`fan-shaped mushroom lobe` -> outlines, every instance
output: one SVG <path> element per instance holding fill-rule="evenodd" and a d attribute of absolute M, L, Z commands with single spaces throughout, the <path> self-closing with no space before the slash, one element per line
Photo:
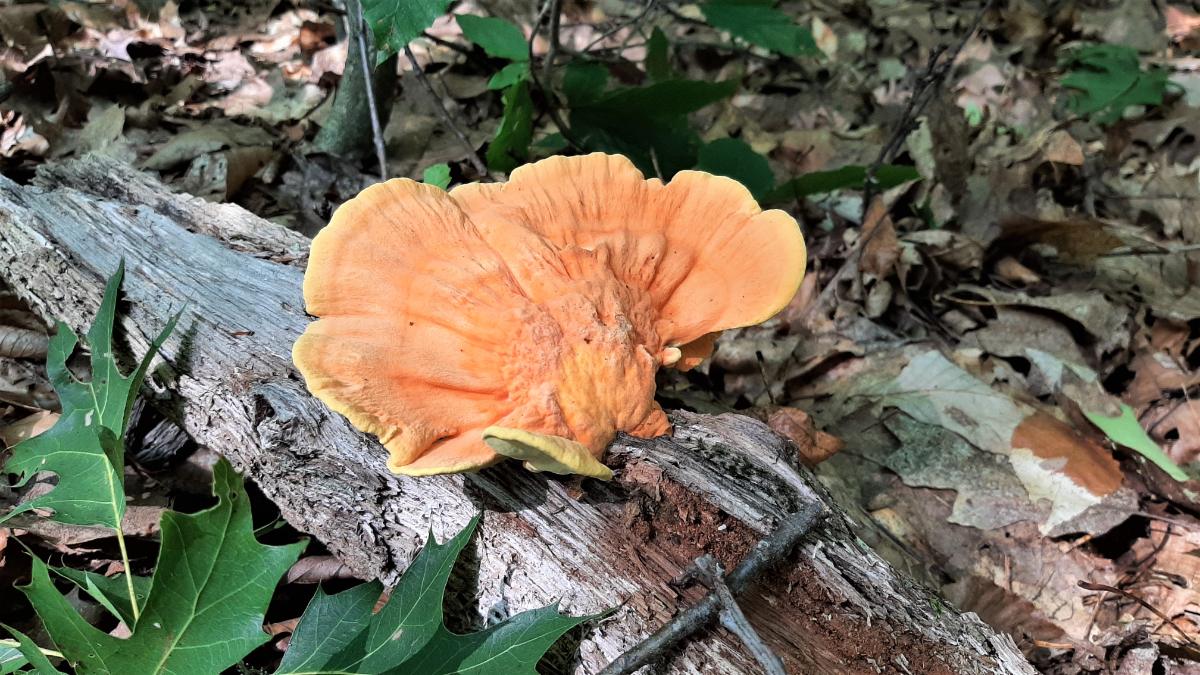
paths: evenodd
<path fill-rule="evenodd" d="M 303 288 L 308 311 L 318 317 L 297 341 L 293 357 L 311 391 L 362 430 L 377 435 L 388 450 L 390 470 L 417 475 L 476 470 L 502 458 L 494 447 L 538 470 L 575 471 L 606 478 L 606 469 L 578 454 L 585 451 L 598 460 L 618 430 L 647 438 L 669 432 L 671 425 L 654 399 L 654 372 L 663 365 L 689 369 L 709 355 L 719 330 L 764 321 L 784 306 L 797 289 L 804 267 L 804 244 L 795 221 L 780 212 L 761 212 L 746 190 L 732 180 L 686 171 L 668 185 L 644 179 L 627 159 L 598 155 L 547 160 L 516 170 L 507 184 L 465 185 L 449 193 L 401 178 L 371 187 L 342 206 L 314 241 Z"/>

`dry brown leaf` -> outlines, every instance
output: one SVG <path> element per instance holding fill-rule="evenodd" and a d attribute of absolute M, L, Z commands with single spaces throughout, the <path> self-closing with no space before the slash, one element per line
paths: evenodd
<path fill-rule="evenodd" d="M 0 441 L 7 447 L 11 448 L 20 442 L 36 436 L 48 430 L 58 421 L 61 414 L 47 411 L 39 411 L 5 426 L 0 426 Z"/>
<path fill-rule="evenodd" d="M 795 444 L 801 460 L 808 467 L 813 467 L 839 452 L 844 446 L 843 442 L 835 436 L 818 430 L 810 415 L 803 410 L 785 406 L 773 410 L 769 413 L 767 421 L 769 427 L 777 433 L 789 439 Z"/>
<path fill-rule="evenodd" d="M 301 558 L 287 571 L 286 578 L 287 583 L 313 584 L 320 583 L 333 579 L 355 578 L 351 570 L 337 558 L 331 555 L 319 555 Z"/>
<path fill-rule="evenodd" d="M 45 357 L 48 348 L 49 338 L 43 331 L 30 330 L 0 325 L 0 356 L 29 359 L 39 359 Z"/>
<path fill-rule="evenodd" d="M 1200 15 L 1176 5 L 1169 5 L 1164 9 L 1165 27 L 1165 33 L 1173 42 L 1178 43 L 1186 49 L 1195 49 L 1195 40 L 1200 39 L 1197 35 L 1200 31 Z"/>
<path fill-rule="evenodd" d="M 9 157 L 26 154 L 36 157 L 40 157 L 46 154 L 49 149 L 49 143 L 45 137 L 35 131 L 31 126 L 27 125 L 23 117 L 15 111 L 6 110 L 0 112 L 0 156 Z"/>
<path fill-rule="evenodd" d="M 289 620 L 270 623 L 263 626 L 264 630 L 271 636 L 276 636 L 293 632 L 300 621 L 299 617 Z"/>
<path fill-rule="evenodd" d="M 1192 640 L 1200 640 L 1200 584 L 1200 525 L 1194 518 L 1176 515 L 1171 523 L 1152 521 L 1149 536 L 1137 540 L 1131 548 L 1135 559 L 1148 561 L 1143 575 L 1137 579 L 1135 586 L 1127 589 L 1165 615 Z M 1121 604 L 1128 618 L 1144 621 L 1152 628 L 1156 638 L 1169 644 L 1178 645 L 1183 639 L 1170 624 L 1165 624 L 1156 615 L 1137 603 L 1127 601 Z"/>
<path fill-rule="evenodd" d="M 1035 285 L 1042 281 L 1040 276 L 1011 256 L 1006 256 L 996 262 L 994 271 L 1000 279 L 1017 285 L 1028 286 Z"/>
<path fill-rule="evenodd" d="M 1045 160 L 1056 163 L 1080 166 L 1084 165 L 1084 154 L 1081 145 L 1067 132 L 1063 130 L 1055 130 L 1048 137 L 1042 151 L 1042 155 Z"/>
<path fill-rule="evenodd" d="M 865 241 L 862 251 L 860 265 L 861 271 L 878 279 L 884 279 L 893 271 L 900 256 L 900 248 L 898 239 L 884 199 L 878 197 L 867 212 L 860 235 Z"/>
<path fill-rule="evenodd" d="M 1127 366 L 1134 374 L 1134 379 L 1128 386 L 1123 397 L 1130 405 L 1139 410 L 1145 406 L 1163 397 L 1165 392 L 1178 391 L 1188 388 L 1200 382 L 1200 372 L 1184 370 L 1185 361 L 1166 352 L 1139 351 Z"/>
<path fill-rule="evenodd" d="M 1200 400 L 1184 400 L 1152 409 L 1143 422 L 1151 436 L 1163 446 L 1167 453 L 1177 464 L 1184 465 L 1197 461 L 1200 457 Z"/>
<path fill-rule="evenodd" d="M 1082 266 L 1091 264 L 1100 256 L 1122 246 L 1123 240 L 1110 232 L 1103 222 L 1082 219 L 1074 220 L 1052 221 L 1021 217 L 1003 220 L 1001 238 L 995 243 L 995 247 L 1010 245 L 1016 247 L 1026 247 L 1034 243 L 1050 245 L 1065 262 Z"/>
<path fill-rule="evenodd" d="M 47 518 L 34 518 L 22 523 L 20 528 L 38 536 L 59 552 L 73 555 L 90 553 L 98 550 L 85 545 L 114 537 L 113 530 L 108 528 L 62 524 Z M 159 522 L 165 507 L 153 506 L 129 505 L 122 522 L 122 530 L 127 536 L 152 537 L 156 536 L 159 530 Z"/>

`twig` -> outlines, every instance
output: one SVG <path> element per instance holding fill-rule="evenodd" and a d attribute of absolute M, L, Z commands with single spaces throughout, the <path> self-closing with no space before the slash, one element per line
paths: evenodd
<path fill-rule="evenodd" d="M 800 317 L 800 322 L 804 324 L 810 316 L 826 306 L 834 295 L 840 282 L 857 268 L 867 245 L 881 228 L 877 226 L 867 232 L 866 226 L 877 192 L 875 175 L 879 168 L 892 159 L 917 124 L 917 120 L 952 70 L 955 62 L 969 40 L 978 30 L 987 11 L 994 5 L 996 0 L 987 0 L 979 9 L 970 28 L 961 38 L 954 48 L 948 52 L 943 48 L 938 48 L 931 53 L 924 72 L 917 79 L 913 91 L 906 104 L 900 120 L 875 160 L 867 169 L 864 184 L 862 215 L 860 219 L 864 234 L 856 243 L 854 248 L 815 301 L 807 307 Z M 948 53 L 948 58 L 941 58 Z"/>
<path fill-rule="evenodd" d="M 551 82 L 554 61 L 560 46 L 559 34 L 562 10 L 561 6 L 562 0 L 549 0 L 548 50 L 543 63 L 543 81 Z"/>
<path fill-rule="evenodd" d="M 545 100 L 547 113 L 563 137 L 572 148 L 579 151 L 584 151 L 583 144 L 576 139 L 558 111 L 558 100 L 554 92 L 544 84 L 543 78 L 539 77 L 537 73 L 538 69 L 531 67 L 529 72 L 534 85 L 542 94 Z M 529 59 L 532 64 L 534 54 L 533 46 L 542 22 L 552 7 L 557 6 L 558 0 L 546 0 L 534 21 L 528 44 Z M 557 25 L 552 21 L 551 29 L 555 32 L 555 37 L 550 41 L 557 44 Z M 548 73 L 551 69 L 544 65 L 543 69 Z M 547 57 L 547 64 L 551 61 Z"/>
<path fill-rule="evenodd" d="M 623 20 L 617 22 L 608 30 L 588 43 L 582 50 L 583 53 L 588 53 L 594 47 L 605 40 L 611 37 L 624 28 L 636 26 L 639 23 L 647 16 L 654 7 L 657 0 L 646 0 L 645 5 L 637 15 L 632 17 L 627 17 Z"/>
<path fill-rule="evenodd" d="M 1076 585 L 1086 590 L 1113 593 L 1126 597 L 1132 600 L 1153 613 L 1160 619 L 1174 628 L 1187 643 L 1196 649 L 1200 649 L 1200 645 L 1190 637 L 1169 617 L 1143 599 L 1125 590 L 1108 585 L 1079 580 Z"/>
<path fill-rule="evenodd" d="M 450 40 L 443 39 L 426 31 L 422 33 L 422 37 L 429 40 L 434 43 L 448 48 L 469 57 L 473 55 L 473 50 L 468 47 Z"/>
<path fill-rule="evenodd" d="M 374 90 L 374 69 L 370 63 L 366 37 L 367 26 L 359 0 L 347 0 L 347 13 L 342 17 L 348 34 L 356 35 L 357 48 L 364 76 L 364 85 L 372 128 L 373 141 L 381 180 L 385 182 L 388 178 L 385 147 L 382 128 Z M 357 22 L 357 30 L 351 30 L 350 20 Z"/>
<path fill-rule="evenodd" d="M 38 647 L 38 651 L 47 656 L 53 658 L 65 660 L 65 657 L 61 652 L 54 650 Z M 7 639 L 0 639 L 0 646 L 12 649 L 18 649 L 20 645 L 19 641 Z"/>
<path fill-rule="evenodd" d="M 468 152 L 468 157 L 473 166 L 480 176 L 485 178 L 489 176 L 487 167 L 466 135 L 458 126 L 452 116 L 443 104 L 442 100 L 415 57 L 410 47 L 406 45 L 403 52 L 410 63 L 417 77 L 433 100 L 444 122 Z"/>
<path fill-rule="evenodd" d="M 719 619 L 722 626 L 739 637 L 747 649 L 763 668 L 766 675 L 787 675 L 782 661 L 760 637 L 749 622 L 723 579 L 724 572 L 719 563 L 710 555 L 706 554 L 692 563 L 699 574 L 699 579 L 717 594 L 721 605 Z"/>
<path fill-rule="evenodd" d="M 824 515 L 823 507 L 816 502 L 805 504 L 800 510 L 786 517 L 774 533 L 757 544 L 725 579 L 725 585 L 732 596 L 739 594 L 755 579 L 788 556 L 801 537 L 810 532 Z M 628 675 L 663 655 L 675 645 L 707 625 L 720 614 L 723 604 L 718 591 L 714 590 L 692 607 L 682 612 L 661 629 L 613 661 L 601 671 L 598 675 Z"/>

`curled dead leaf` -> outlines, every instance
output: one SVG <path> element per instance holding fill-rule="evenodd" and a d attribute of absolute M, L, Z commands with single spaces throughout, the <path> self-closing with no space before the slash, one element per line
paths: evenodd
<path fill-rule="evenodd" d="M 335 556 L 329 555 L 318 555 L 301 558 L 286 573 L 286 583 L 313 584 L 321 583 L 333 579 L 355 578 L 351 570 Z"/>
<path fill-rule="evenodd" d="M 802 410 L 790 407 L 779 407 L 770 412 L 767 419 L 768 426 L 777 433 L 791 440 L 795 444 L 802 463 L 811 468 L 831 457 L 841 450 L 844 446 L 843 442 L 837 437 L 817 429 L 810 415 Z"/>
<path fill-rule="evenodd" d="M 39 359 L 46 355 L 49 343 L 49 338 L 44 332 L 24 329 L 8 326 L 0 326 L 0 356 L 16 358 Z"/>

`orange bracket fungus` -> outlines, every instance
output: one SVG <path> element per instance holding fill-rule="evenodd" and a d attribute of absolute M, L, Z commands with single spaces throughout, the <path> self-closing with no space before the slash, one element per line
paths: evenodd
<path fill-rule="evenodd" d="M 415 476 L 478 470 L 508 456 L 523 461 L 530 470 L 611 478 L 611 470 L 599 461 L 618 431 L 649 438 L 671 432 L 668 419 L 654 399 L 656 372 L 661 365 L 687 370 L 711 354 L 719 331 L 760 323 L 777 313 L 794 297 L 804 273 L 807 251 L 797 221 L 781 210 L 762 211 L 748 191 L 733 179 L 683 170 L 668 183 L 646 178 L 623 156 L 595 154 L 578 157 L 553 157 L 515 170 L 506 184 L 467 184 L 448 191 L 400 178 L 369 187 L 339 208 L 314 241 L 303 286 L 307 311 L 318 318 L 296 342 L 292 355 L 311 392 L 363 431 L 376 435 L 389 452 L 390 470 Z"/>

